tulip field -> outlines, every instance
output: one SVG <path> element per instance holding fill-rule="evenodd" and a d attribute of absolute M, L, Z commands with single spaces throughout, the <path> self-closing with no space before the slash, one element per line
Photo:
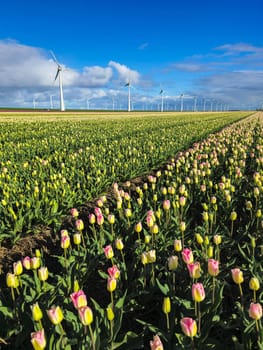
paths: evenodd
<path fill-rule="evenodd" d="M 131 349 L 168 350 L 204 350 L 208 349 L 241 350 L 263 349 L 262 307 L 263 297 L 263 112 L 222 112 L 218 113 L 178 113 L 84 114 L 7 114 L 0 118 L 1 163 L 0 172 L 0 268 L 0 349 L 127 350 Z M 51 238 L 52 246 L 45 239 L 46 231 Z"/>

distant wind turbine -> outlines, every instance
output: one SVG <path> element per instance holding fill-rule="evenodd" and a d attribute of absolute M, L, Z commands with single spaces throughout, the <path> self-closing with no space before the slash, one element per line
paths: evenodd
<path fill-rule="evenodd" d="M 125 84 L 125 87 L 128 87 L 128 112 L 132 111 L 131 110 L 131 96 L 130 92 L 131 86 L 130 81 L 129 79 L 128 83 Z"/>
<path fill-rule="evenodd" d="M 57 72 L 54 80 L 56 81 L 57 78 L 59 78 L 60 98 L 60 111 L 65 111 L 64 99 L 63 94 L 62 77 L 62 67 L 57 60 L 53 52 L 51 51 L 50 51 L 52 56 L 54 60 L 57 65 Z"/>
<path fill-rule="evenodd" d="M 197 110 L 197 96 L 194 96 L 194 106 L 193 111 L 196 112 Z"/>
<path fill-rule="evenodd" d="M 185 95 L 181 94 L 180 96 L 181 102 L 181 113 L 183 110 L 183 96 Z"/>
<path fill-rule="evenodd" d="M 50 108 L 52 111 L 53 107 L 53 96 L 55 95 L 50 95 Z"/>
<path fill-rule="evenodd" d="M 165 90 L 161 89 L 159 94 L 161 95 L 161 112 L 163 112 L 163 95 L 164 91 Z"/>
<path fill-rule="evenodd" d="M 37 98 L 33 97 L 33 109 L 36 109 L 36 99 Z"/>
<path fill-rule="evenodd" d="M 206 99 L 204 97 L 203 104 L 203 110 L 205 113 L 206 107 Z"/>

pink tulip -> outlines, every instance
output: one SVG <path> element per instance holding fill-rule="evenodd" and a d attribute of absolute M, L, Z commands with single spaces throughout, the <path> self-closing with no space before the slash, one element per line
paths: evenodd
<path fill-rule="evenodd" d="M 238 268 L 234 268 L 236 269 L 231 269 L 231 272 L 233 280 L 236 284 L 240 284 L 244 281 L 243 276 L 243 272 Z"/>
<path fill-rule="evenodd" d="M 88 220 L 89 218 L 89 223 L 93 225 L 94 223 L 95 225 L 96 219 L 95 215 L 91 213 L 90 215 L 89 213 Z"/>
<path fill-rule="evenodd" d="M 109 277 L 107 281 L 107 289 L 109 292 L 113 292 L 116 288 L 117 284 L 117 282 L 115 278 Z"/>
<path fill-rule="evenodd" d="M 108 273 L 110 277 L 115 279 L 119 278 L 120 274 L 120 271 L 116 265 L 112 265 L 114 266 L 108 268 Z"/>
<path fill-rule="evenodd" d="M 261 304 L 257 303 L 251 303 L 250 306 L 249 311 L 249 315 L 251 318 L 255 320 L 259 320 L 262 316 L 262 308 Z"/>
<path fill-rule="evenodd" d="M 112 258 L 114 255 L 114 253 L 111 245 L 109 245 L 103 248 L 104 250 L 105 255 L 107 259 L 112 259 Z"/>
<path fill-rule="evenodd" d="M 93 313 L 90 307 L 86 306 L 84 307 L 80 307 L 82 308 L 78 309 L 79 315 L 81 322 L 84 326 L 89 326 L 93 321 Z"/>
<path fill-rule="evenodd" d="M 44 329 L 42 329 L 36 332 L 31 333 L 31 341 L 32 345 L 35 350 L 41 350 L 45 349 L 46 345 L 46 340 L 45 336 Z"/>
<path fill-rule="evenodd" d="M 25 256 L 27 257 L 23 258 L 22 262 L 23 266 L 26 270 L 30 270 L 31 266 L 31 258 L 29 256 Z"/>
<path fill-rule="evenodd" d="M 79 214 L 78 210 L 76 208 L 72 208 L 70 211 L 72 217 L 77 218 Z"/>
<path fill-rule="evenodd" d="M 196 321 L 191 318 L 186 317 L 182 319 L 181 320 L 180 322 L 182 330 L 185 335 L 192 338 L 193 337 L 197 334 L 197 326 Z"/>
<path fill-rule="evenodd" d="M 182 258 L 185 263 L 188 264 L 192 263 L 194 259 L 193 256 L 193 254 L 191 250 L 187 248 L 185 248 L 184 250 L 183 248 L 182 254 Z"/>
<path fill-rule="evenodd" d="M 66 249 L 69 248 L 70 244 L 70 237 L 68 236 L 64 236 L 62 237 L 61 238 L 61 247 L 62 249 Z"/>
<path fill-rule="evenodd" d="M 63 313 L 60 307 L 59 306 L 55 306 L 48 310 L 47 309 L 47 314 L 51 322 L 55 325 L 60 324 L 64 318 Z"/>
<path fill-rule="evenodd" d="M 196 279 L 200 277 L 201 275 L 201 270 L 200 263 L 198 262 L 193 263 L 187 264 L 187 269 L 188 267 L 189 274 L 191 278 Z"/>
<path fill-rule="evenodd" d="M 98 207 L 97 206 L 94 210 L 96 216 L 103 214 L 102 213 L 101 209 Z"/>
<path fill-rule="evenodd" d="M 150 344 L 151 350 L 161 350 L 165 349 L 163 347 L 163 345 L 158 335 L 156 335 L 153 337 L 153 341 L 150 341 Z"/>
<path fill-rule="evenodd" d="M 166 199 L 168 200 L 164 200 L 163 205 L 163 209 L 165 210 L 169 210 L 170 208 L 170 200 Z"/>
<path fill-rule="evenodd" d="M 80 219 L 76 220 L 75 225 L 75 226 L 78 231 L 82 231 L 84 229 L 84 225 L 83 220 Z"/>
<path fill-rule="evenodd" d="M 79 291 L 72 293 L 70 296 L 71 299 L 75 308 L 78 309 L 82 307 L 87 306 L 87 299 L 85 294 L 83 290 L 79 290 Z"/>
<path fill-rule="evenodd" d="M 97 224 L 100 226 L 102 226 L 104 222 L 104 218 L 103 214 L 98 214 L 97 217 Z"/>
<path fill-rule="evenodd" d="M 219 261 L 213 259 L 209 259 L 208 262 L 208 272 L 210 275 L 215 277 L 216 276 L 219 274 Z"/>
<path fill-rule="evenodd" d="M 205 298 L 205 291 L 202 283 L 196 283 L 192 285 L 192 297 L 194 301 L 199 302 L 203 301 Z"/>

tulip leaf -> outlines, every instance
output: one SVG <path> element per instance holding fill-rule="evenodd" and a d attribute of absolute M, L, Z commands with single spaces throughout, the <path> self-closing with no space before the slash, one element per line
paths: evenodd
<path fill-rule="evenodd" d="M 161 283 L 158 278 L 156 278 L 156 282 L 161 292 L 166 296 L 169 292 L 170 290 L 168 284 L 165 283 L 164 285 L 162 284 Z"/>
<path fill-rule="evenodd" d="M 128 331 L 124 336 L 122 340 L 118 342 L 113 343 L 111 349 L 116 350 L 114 349 L 124 350 L 128 349 L 131 350 L 143 349 L 143 338 L 142 336 L 130 331 Z"/>

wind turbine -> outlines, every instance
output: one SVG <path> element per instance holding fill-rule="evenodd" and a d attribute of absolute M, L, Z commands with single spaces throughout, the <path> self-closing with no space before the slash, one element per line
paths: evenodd
<path fill-rule="evenodd" d="M 53 96 L 55 95 L 50 95 L 50 108 L 52 111 L 53 107 Z"/>
<path fill-rule="evenodd" d="M 183 96 L 184 98 L 183 92 L 180 96 L 181 102 L 181 112 L 183 112 Z"/>
<path fill-rule="evenodd" d="M 163 112 L 163 95 L 164 91 L 161 87 L 161 89 L 159 94 L 161 95 L 161 112 Z"/>
<path fill-rule="evenodd" d="M 194 96 L 194 108 L 193 109 L 195 113 L 197 110 L 197 96 Z"/>
<path fill-rule="evenodd" d="M 128 112 L 132 111 L 131 110 L 131 99 L 130 88 L 131 90 L 130 78 L 128 82 L 128 83 L 125 84 L 125 87 L 128 87 Z"/>
<path fill-rule="evenodd" d="M 50 51 L 52 56 L 54 60 L 57 65 L 57 72 L 54 80 L 55 82 L 58 77 L 59 79 L 60 97 L 60 111 L 65 111 L 64 99 L 63 94 L 62 77 L 62 67 L 57 60 L 53 52 L 51 51 Z"/>
<path fill-rule="evenodd" d="M 205 98 L 204 97 L 203 104 L 203 110 L 205 113 L 206 109 L 206 102 L 207 102 Z"/>

